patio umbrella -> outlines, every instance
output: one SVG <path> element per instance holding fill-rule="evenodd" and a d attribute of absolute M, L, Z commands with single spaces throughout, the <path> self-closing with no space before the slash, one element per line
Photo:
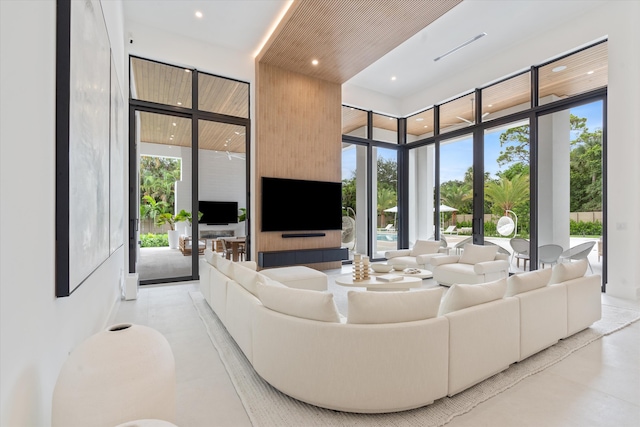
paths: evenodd
<path fill-rule="evenodd" d="M 454 212 L 458 211 L 457 209 L 446 205 L 441 204 L 440 206 L 440 210 L 441 220 L 440 224 L 443 224 L 443 215 L 441 215 L 445 212 Z"/>
<path fill-rule="evenodd" d="M 397 219 L 396 217 L 398 209 L 397 206 L 393 206 L 395 207 L 389 208 L 384 210 L 384 212 L 390 212 L 394 213 L 394 226 L 396 225 Z"/>

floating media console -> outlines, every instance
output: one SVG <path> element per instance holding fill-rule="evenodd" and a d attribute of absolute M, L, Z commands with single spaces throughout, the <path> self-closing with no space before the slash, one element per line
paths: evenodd
<path fill-rule="evenodd" d="M 348 259 L 348 248 L 325 248 L 323 249 L 312 249 L 284 251 L 262 252 L 258 252 L 258 265 L 261 267 L 270 267 L 287 266 L 328 262 L 340 261 Z"/>

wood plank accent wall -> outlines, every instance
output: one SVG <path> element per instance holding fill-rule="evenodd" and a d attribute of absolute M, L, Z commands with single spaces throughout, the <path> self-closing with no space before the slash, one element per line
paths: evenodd
<path fill-rule="evenodd" d="M 341 182 L 341 89 L 340 85 L 261 63 L 256 63 L 256 121 L 255 154 L 256 179 L 254 186 L 256 204 L 253 215 L 255 223 L 254 247 L 256 252 L 271 251 L 341 247 L 341 231 L 325 231 L 326 237 L 291 238 L 283 240 L 281 232 L 261 232 L 262 219 L 261 177 L 270 177 Z M 283 215 L 297 215 L 295 195 L 291 195 L 291 206 L 283 206 Z M 340 268 L 340 262 L 313 264 L 311 267 L 319 269 Z"/>

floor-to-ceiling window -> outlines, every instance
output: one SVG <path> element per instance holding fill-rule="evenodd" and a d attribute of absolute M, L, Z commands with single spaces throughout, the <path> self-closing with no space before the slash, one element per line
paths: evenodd
<path fill-rule="evenodd" d="M 408 150 L 408 178 L 407 229 L 400 231 L 399 239 L 411 245 L 416 239 L 444 237 L 452 248 L 473 235 L 473 242 L 499 245 L 502 251 L 512 255 L 511 271 L 516 272 L 541 267 L 539 248 L 543 247 L 543 261 L 547 257 L 545 245 L 556 244 L 563 250 L 554 260 L 568 262 L 583 256 L 578 250 L 586 247 L 589 263 L 600 266 L 606 284 L 606 174 L 604 169 L 606 150 L 606 125 L 607 45 L 604 41 L 523 72 L 406 118 L 406 145 L 399 145 L 400 150 Z"/>
<path fill-rule="evenodd" d="M 220 250 L 215 239 L 228 236 L 245 236 L 250 215 L 247 209 L 248 189 L 246 158 L 249 131 L 249 83 L 202 73 L 194 69 L 179 67 L 131 56 L 130 137 L 130 271 L 139 273 L 141 284 L 197 279 L 199 258 L 207 247 Z"/>

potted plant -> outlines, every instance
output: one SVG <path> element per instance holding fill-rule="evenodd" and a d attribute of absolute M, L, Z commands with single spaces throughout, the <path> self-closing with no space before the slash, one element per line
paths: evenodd
<path fill-rule="evenodd" d="M 241 213 L 238 217 L 238 222 L 242 222 L 246 220 L 246 208 L 240 208 L 238 209 L 242 212 Z"/>
<path fill-rule="evenodd" d="M 191 212 L 185 211 L 184 209 L 182 210 L 176 214 L 175 219 L 176 222 L 185 222 L 187 223 L 185 227 L 185 235 L 191 235 L 192 217 L 192 216 Z M 202 212 L 198 212 L 198 219 L 202 218 L 203 213 Z"/>
<path fill-rule="evenodd" d="M 169 224 L 170 230 L 166 233 L 168 233 L 169 247 L 172 249 L 177 249 L 178 247 L 179 232 L 175 228 L 176 216 L 169 212 L 165 212 L 156 216 L 156 225 L 161 226 L 165 224 Z"/>

